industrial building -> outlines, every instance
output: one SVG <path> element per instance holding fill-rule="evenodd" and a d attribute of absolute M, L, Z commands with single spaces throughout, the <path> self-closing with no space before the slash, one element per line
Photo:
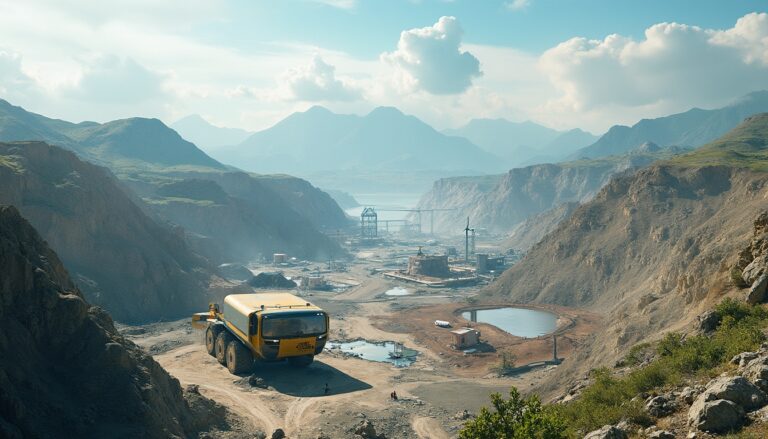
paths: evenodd
<path fill-rule="evenodd" d="M 452 345 L 454 349 L 460 350 L 469 348 L 476 345 L 480 343 L 480 331 L 473 328 L 466 327 L 451 331 L 453 337 L 453 341 Z"/>

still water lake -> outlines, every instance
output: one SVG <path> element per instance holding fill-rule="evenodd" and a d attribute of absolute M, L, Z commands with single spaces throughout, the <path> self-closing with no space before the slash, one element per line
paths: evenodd
<path fill-rule="evenodd" d="M 462 313 L 462 317 L 468 320 L 493 325 L 513 335 L 528 338 L 544 335 L 552 332 L 556 329 L 558 316 L 554 314 L 546 311 L 530 309 L 509 307 L 503 308 L 471 310 Z"/>

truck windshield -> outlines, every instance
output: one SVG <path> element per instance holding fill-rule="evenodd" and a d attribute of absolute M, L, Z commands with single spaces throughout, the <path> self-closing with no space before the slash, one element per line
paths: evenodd
<path fill-rule="evenodd" d="M 321 312 L 312 312 L 310 313 L 290 313 L 270 315 L 266 315 L 262 317 L 262 337 L 268 338 L 295 337 L 317 335 L 323 334 L 327 331 L 325 314 Z"/>

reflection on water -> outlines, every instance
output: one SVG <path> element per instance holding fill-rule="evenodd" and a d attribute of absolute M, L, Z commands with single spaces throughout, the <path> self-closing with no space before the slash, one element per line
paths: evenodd
<path fill-rule="evenodd" d="M 400 345 L 396 348 L 395 342 L 384 342 L 376 343 L 363 340 L 338 343 L 329 343 L 328 350 L 340 350 L 346 354 L 371 361 L 391 363 L 398 367 L 405 367 L 409 366 L 415 362 L 418 352 L 412 349 L 404 348 Z M 398 359 L 393 356 L 397 350 Z"/>
<path fill-rule="evenodd" d="M 553 332 L 556 328 L 558 316 L 549 312 L 538 310 L 521 308 L 507 307 L 506 308 L 484 309 L 466 311 L 462 313 L 462 317 L 470 321 L 491 324 L 513 335 L 524 337 L 535 337 L 547 334 Z"/>

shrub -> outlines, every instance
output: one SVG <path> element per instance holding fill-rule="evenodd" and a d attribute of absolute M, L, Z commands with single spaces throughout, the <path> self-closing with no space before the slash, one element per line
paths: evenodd
<path fill-rule="evenodd" d="M 499 438 L 514 439 L 567 439 L 565 423 L 554 411 L 542 405 L 536 395 L 524 399 L 514 386 L 510 391 L 510 397 L 505 400 L 499 393 L 493 393 L 491 397 L 493 412 L 483 406 L 477 418 L 467 422 L 459 433 L 459 439 L 495 439 Z"/>
<path fill-rule="evenodd" d="M 613 377 L 609 369 L 599 369 L 592 372 L 592 384 L 585 388 L 578 399 L 555 407 L 556 414 L 567 422 L 573 434 L 587 432 L 608 424 L 613 424 L 625 420 L 641 425 L 649 425 L 651 420 L 643 408 L 644 402 L 638 395 L 653 390 L 680 384 L 686 378 L 713 375 L 736 354 L 757 349 L 766 339 L 763 330 L 768 323 L 768 312 L 763 306 L 754 306 L 731 299 L 725 299 L 716 307 L 716 311 L 721 317 L 721 321 L 712 336 L 700 335 L 685 337 L 681 333 L 670 332 L 656 344 L 657 358 L 645 367 L 635 370 L 623 377 Z M 642 352 L 648 351 L 649 345 L 641 344 L 632 349 L 624 361 L 628 364 L 638 361 Z"/>

